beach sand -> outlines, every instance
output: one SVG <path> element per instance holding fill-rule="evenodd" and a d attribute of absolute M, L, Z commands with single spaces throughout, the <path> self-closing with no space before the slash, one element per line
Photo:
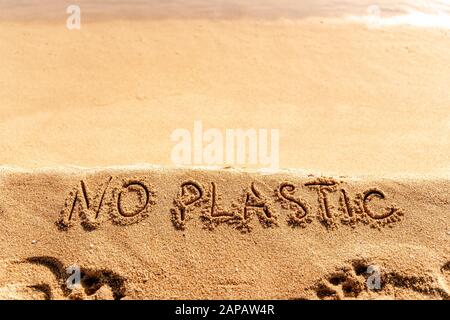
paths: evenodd
<path fill-rule="evenodd" d="M 401 26 L 374 29 L 334 19 L 195 19 L 116 20 L 84 23 L 79 31 L 67 31 L 64 21 L 0 21 L 0 164 L 0 298 L 102 298 L 313 299 L 357 298 L 414 299 L 448 299 L 450 295 L 450 157 L 450 55 L 450 30 Z M 171 133 L 178 128 L 191 129 L 196 119 L 211 128 L 272 128 L 280 130 L 280 167 L 298 170 L 256 171 L 252 168 L 232 169 L 171 168 Z M 70 291 L 65 285 L 70 265 L 81 267 L 83 287 Z M 372 290 L 367 286 L 370 268 L 380 270 L 381 288 Z"/>
<path fill-rule="evenodd" d="M 164 20 L 160 21 L 116 21 L 83 25 L 80 31 L 68 31 L 64 24 L 20 23 L 0 23 L 1 73 L 0 96 L 0 160 L 2 164 L 36 168 L 44 166 L 75 165 L 83 166 L 126 165 L 138 163 L 171 164 L 171 132 L 178 128 L 192 129 L 194 120 L 200 120 L 208 128 L 274 128 L 280 130 L 280 167 L 285 168 L 301 168 L 341 174 L 443 174 L 449 172 L 450 136 L 449 91 L 446 86 L 450 82 L 449 31 L 400 27 L 372 31 L 363 25 L 312 21 L 241 21 Z"/>
<path fill-rule="evenodd" d="M 170 169 L 146 167 L 96 170 L 47 170 L 35 172 L 5 171 L 1 175 L 1 255 L 0 294 L 2 298 L 165 299 L 330 299 L 356 298 L 407 299 L 448 299 L 450 295 L 450 265 L 449 254 L 450 184 L 449 180 L 349 178 L 316 177 L 292 171 L 273 174 L 251 173 L 235 170 Z M 83 286 L 72 292 L 64 285 L 71 274 L 65 271 L 72 266 L 79 266 Z M 372 272 L 380 272 L 380 286 L 370 290 Z"/>

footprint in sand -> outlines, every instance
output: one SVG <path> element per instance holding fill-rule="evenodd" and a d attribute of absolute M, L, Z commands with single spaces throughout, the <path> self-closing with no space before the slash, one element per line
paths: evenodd
<path fill-rule="evenodd" d="M 358 298 L 365 289 L 366 287 L 366 281 L 365 274 L 369 265 L 363 261 L 358 260 L 350 264 L 341 267 L 324 278 L 319 280 L 315 286 L 314 289 L 318 298 L 325 300 L 336 300 L 352 298 Z"/>
<path fill-rule="evenodd" d="M 380 298 L 387 299 L 409 298 L 442 299 L 450 299 L 450 292 L 448 287 L 450 283 L 450 261 L 441 268 L 442 275 L 437 277 L 436 275 L 424 274 L 420 275 L 412 274 L 406 274 L 380 268 L 380 288 L 371 290 L 369 289 L 367 284 L 369 275 L 367 271 L 371 263 L 364 260 L 353 260 L 323 278 L 319 279 L 313 288 L 317 297 L 320 299 L 330 300 L 351 299 L 376 299 Z"/>
<path fill-rule="evenodd" d="M 0 299 L 24 299 L 43 300 L 84 299 L 90 300 L 94 299 L 109 300 L 115 299 L 119 300 L 125 297 L 125 285 L 126 279 L 112 271 L 104 269 L 98 270 L 83 268 L 80 269 L 81 277 L 80 281 L 81 287 L 71 290 L 67 287 L 66 281 L 70 275 L 66 272 L 66 268 L 63 263 L 54 257 L 44 256 L 31 257 L 21 261 L 16 261 L 6 264 L 5 276 L 8 280 L 8 283 L 2 283 L 0 287 Z"/>

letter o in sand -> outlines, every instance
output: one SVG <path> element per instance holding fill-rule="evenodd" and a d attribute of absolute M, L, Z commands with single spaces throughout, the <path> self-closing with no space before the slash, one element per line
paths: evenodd
<path fill-rule="evenodd" d="M 123 184 L 122 189 L 118 194 L 117 203 L 117 208 L 120 215 L 124 217 L 133 217 L 137 215 L 145 210 L 149 204 L 150 200 L 150 193 L 148 189 L 145 184 L 139 181 L 128 181 Z M 134 194 L 134 196 L 131 195 Z"/>
<path fill-rule="evenodd" d="M 120 180 L 114 189 L 111 216 L 113 223 L 120 225 L 128 225 L 137 223 L 150 215 L 151 206 L 155 204 L 156 194 L 151 184 L 141 178 L 127 178 L 129 179 Z"/>

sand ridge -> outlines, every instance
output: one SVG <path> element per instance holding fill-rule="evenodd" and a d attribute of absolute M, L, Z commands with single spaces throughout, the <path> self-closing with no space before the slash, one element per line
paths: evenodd
<path fill-rule="evenodd" d="M 407 180 L 383 178 L 364 179 L 303 175 L 247 173 L 237 170 L 168 169 L 141 169 L 124 167 L 120 169 L 24 171 L 3 171 L 0 186 L 1 255 L 0 292 L 3 298 L 101 299 L 144 298 L 274 298 L 297 299 L 392 298 L 448 299 L 450 253 L 448 245 L 449 238 L 450 180 Z M 82 269 L 82 287 L 74 291 L 66 289 L 67 268 L 76 264 Z M 367 290 L 367 270 L 371 265 L 381 269 L 381 290 Z"/>

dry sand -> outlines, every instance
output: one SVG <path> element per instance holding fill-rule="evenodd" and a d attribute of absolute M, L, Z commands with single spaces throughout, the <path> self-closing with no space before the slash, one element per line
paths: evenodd
<path fill-rule="evenodd" d="M 364 298 L 403 299 L 446 299 L 450 297 L 449 221 L 450 217 L 450 181 L 437 179 L 325 178 L 291 172 L 272 174 L 251 173 L 234 170 L 189 170 L 146 167 L 96 170 L 51 170 L 30 172 L 5 170 L 1 173 L 1 216 L 0 233 L 1 253 L 0 294 L 2 298 L 88 298 L 169 299 L 175 298 L 236 299 L 245 298 L 306 299 Z M 64 284 L 68 277 L 67 268 L 75 265 L 81 268 L 83 288 L 70 292 Z M 381 289 L 372 291 L 367 288 L 369 266 L 380 269 Z"/>
<path fill-rule="evenodd" d="M 449 30 L 400 27 L 371 30 L 362 25 L 316 19 L 294 20 L 278 19 L 190 20 L 117 20 L 83 24 L 81 31 L 68 31 L 62 22 L 0 21 L 0 163 L 5 166 L 0 175 L 0 298 L 264 298 L 311 299 L 343 298 L 448 299 L 450 295 L 450 157 L 450 55 Z M 214 128 L 280 128 L 280 166 L 305 169 L 268 174 L 248 171 L 124 167 L 109 169 L 105 167 L 143 163 L 170 165 L 171 133 L 175 128 L 192 128 L 194 119 Z M 66 268 L 73 265 L 81 266 L 83 288 L 70 293 L 65 286 Z M 367 268 L 373 264 L 381 269 L 381 290 L 367 290 Z M 306 186 L 322 176 L 325 187 Z M 73 165 L 100 169 L 73 169 Z"/>

